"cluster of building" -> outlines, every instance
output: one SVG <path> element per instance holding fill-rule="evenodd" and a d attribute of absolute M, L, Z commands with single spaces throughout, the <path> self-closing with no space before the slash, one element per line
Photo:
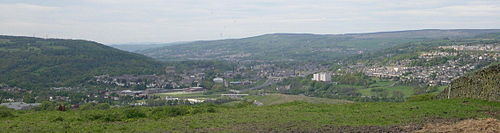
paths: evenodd
<path fill-rule="evenodd" d="M 177 85 L 172 79 L 165 76 L 149 75 L 125 75 L 117 76 L 101 75 L 99 76 L 95 76 L 95 81 L 98 83 L 108 84 L 123 87 L 146 86 L 144 87 L 149 88 L 166 88 L 174 86 L 178 86 Z"/>
<path fill-rule="evenodd" d="M 447 49 L 452 49 L 460 51 L 489 51 L 500 52 L 500 44 L 480 44 L 478 45 L 461 45 L 445 46 L 441 46 L 438 48 Z"/>
<path fill-rule="evenodd" d="M 406 73 L 410 72 L 412 68 L 411 67 L 399 66 L 370 66 L 372 67 L 367 67 L 362 70 L 367 76 L 383 78 L 390 78 L 399 77 Z"/>
<path fill-rule="evenodd" d="M 465 53 L 461 52 L 451 52 L 435 51 L 422 53 L 421 54 L 418 59 L 408 59 L 400 61 L 391 66 L 368 66 L 360 65 L 350 66 L 355 70 L 361 71 L 369 76 L 375 77 L 396 79 L 403 82 L 422 83 L 432 86 L 449 84 L 453 79 L 463 76 L 467 72 L 475 69 L 482 65 L 490 63 L 494 61 L 498 61 L 498 53 L 484 53 L 480 52 L 474 53 L 469 52 Z M 447 49 L 452 48 L 456 50 L 469 50 L 492 51 L 497 50 L 498 46 L 492 45 L 485 45 L 469 46 L 460 45 L 456 46 L 442 46 L 438 48 Z M 415 60 L 425 60 L 429 61 L 432 59 L 442 57 L 449 57 L 454 55 L 455 58 L 448 60 L 444 63 L 430 66 L 411 66 L 410 63 Z"/>
<path fill-rule="evenodd" d="M 430 59 L 438 57 L 451 56 L 456 56 L 459 54 L 455 52 L 446 52 L 434 51 L 432 52 L 427 52 L 420 54 L 419 58 Z"/>
<path fill-rule="evenodd" d="M 180 92 L 202 92 L 207 90 L 206 88 L 200 87 L 187 87 L 189 88 L 175 89 L 168 89 L 154 88 L 143 90 L 126 90 L 118 91 L 114 92 L 116 93 L 120 96 L 125 96 L 142 97 L 147 97 L 147 96 L 159 93 L 163 93 Z"/>

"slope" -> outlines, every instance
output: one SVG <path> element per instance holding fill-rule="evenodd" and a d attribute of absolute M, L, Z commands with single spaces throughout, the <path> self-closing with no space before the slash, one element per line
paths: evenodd
<path fill-rule="evenodd" d="M 296 102 L 284 104 L 258 107 L 241 105 L 231 107 L 217 106 L 174 106 L 152 107 L 121 107 L 102 110 L 73 110 L 64 112 L 58 111 L 11 111 L 0 108 L 6 115 L 0 118 L 0 130 L 7 132 L 410 132 L 421 129 L 424 124 L 431 122 L 455 121 L 465 119 L 490 118 L 499 118 L 494 114 L 500 112 L 500 103 L 469 99 L 450 99 L 448 100 L 436 100 L 417 102 L 389 103 L 385 102 L 375 103 L 331 104 L 316 104 L 301 102 Z"/>
<path fill-rule="evenodd" d="M 6 36 L 0 36 L 0 82 L 15 86 L 26 88 L 30 88 L 74 85 L 79 84 L 90 77 L 101 74 L 129 74 L 152 73 L 158 69 L 161 65 L 150 58 L 137 54 L 127 52 L 112 48 L 95 42 L 79 40 L 45 39 L 28 37 Z"/>
<path fill-rule="evenodd" d="M 450 86 L 437 96 L 440 98 L 448 98 L 448 96 L 451 98 L 471 98 L 488 100 L 495 101 L 500 101 L 500 64 L 497 63 L 496 65 L 492 65 L 486 68 L 459 78 L 453 81 Z M 451 92 L 449 91 L 451 88 Z"/>
<path fill-rule="evenodd" d="M 239 61 L 243 60 L 262 61 L 320 61 L 331 60 L 340 57 L 345 57 L 351 55 L 383 49 L 410 42 L 415 41 L 450 38 L 458 38 L 471 37 L 483 34 L 500 32 L 500 30 L 490 30 L 470 29 L 468 30 L 424 30 L 402 31 L 373 33 L 353 34 L 324 35 L 310 34 L 269 34 L 253 37 L 239 39 L 235 39 L 208 41 L 200 41 L 188 43 L 181 45 L 143 50 L 138 52 L 158 59 L 171 61 L 172 60 L 234 60 Z"/>

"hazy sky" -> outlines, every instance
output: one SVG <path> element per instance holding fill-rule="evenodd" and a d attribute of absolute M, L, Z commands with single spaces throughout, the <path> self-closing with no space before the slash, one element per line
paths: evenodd
<path fill-rule="evenodd" d="M 18 35 L 57 38 L 71 38 L 92 40 L 107 44 L 116 43 L 143 42 L 168 42 L 198 40 L 207 40 L 246 37 L 269 33 L 307 33 L 330 34 L 364 32 L 438 28 L 442 29 L 465 28 L 500 28 L 500 0 L 0 0 L 0 34 L 7 35 Z"/>

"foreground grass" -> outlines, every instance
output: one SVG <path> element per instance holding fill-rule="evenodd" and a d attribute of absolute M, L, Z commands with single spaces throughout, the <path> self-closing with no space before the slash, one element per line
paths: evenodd
<path fill-rule="evenodd" d="M 26 112 L 18 111 L 14 112 L 15 117 L 8 117 L 0 118 L 0 131 L 5 132 L 190 132 L 197 131 L 220 132 L 247 132 L 270 131 L 281 131 L 285 132 L 290 130 L 307 131 L 318 129 L 327 126 L 380 126 L 403 125 L 415 123 L 422 123 L 430 119 L 452 119 L 485 118 L 493 117 L 499 119 L 496 115 L 500 110 L 500 103 L 466 99 L 454 99 L 450 100 L 438 100 L 417 102 L 395 103 L 362 103 L 340 104 L 316 104 L 301 102 L 294 102 L 285 104 L 266 106 L 239 105 L 230 107 L 224 106 L 214 106 L 186 107 L 184 111 L 189 113 L 172 113 L 171 107 L 158 107 L 154 108 L 146 107 L 124 108 L 117 108 L 106 110 L 69 111 L 65 112 L 49 111 L 30 111 Z M 113 116 L 108 119 L 92 119 L 94 115 Z M 170 113 L 163 113 L 162 109 L 170 110 Z M 120 119 L 112 119 L 116 116 Z"/>

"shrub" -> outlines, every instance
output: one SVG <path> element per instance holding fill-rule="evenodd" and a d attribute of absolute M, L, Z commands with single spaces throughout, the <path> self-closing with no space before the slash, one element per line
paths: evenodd
<path fill-rule="evenodd" d="M 95 107 L 95 109 L 105 110 L 110 109 L 111 106 L 109 104 L 105 103 L 100 103 L 102 104 L 97 104 Z"/>
<path fill-rule="evenodd" d="M 210 103 L 208 104 L 204 104 L 199 106 L 195 106 L 195 111 L 193 112 L 198 113 L 212 113 L 216 112 L 215 104 L 210 104 Z"/>
<path fill-rule="evenodd" d="M 91 110 L 96 109 L 103 110 L 110 109 L 111 106 L 109 104 L 105 103 L 99 103 L 101 104 L 93 103 L 87 103 L 82 105 L 78 108 L 81 110 Z"/>
<path fill-rule="evenodd" d="M 34 109 L 39 111 L 43 110 L 50 111 L 57 110 L 58 105 L 59 106 L 58 104 L 54 102 L 45 101 L 41 103 L 41 105 Z"/>
<path fill-rule="evenodd" d="M 164 110 L 166 111 L 164 111 L 166 116 L 174 117 L 175 116 L 180 116 L 184 115 L 189 114 L 189 110 L 188 107 L 184 106 L 176 106 L 172 107 L 169 107 Z"/>
<path fill-rule="evenodd" d="M 213 107 L 208 107 L 206 111 L 206 112 L 211 113 L 215 113 L 216 111 L 217 110 Z"/>
<path fill-rule="evenodd" d="M 235 106 L 236 108 L 240 108 L 247 107 L 253 105 L 253 102 L 247 101 L 243 101 L 241 102 L 236 104 Z"/>
<path fill-rule="evenodd" d="M 156 118 L 171 117 L 181 116 L 193 114 L 204 113 L 213 113 L 217 111 L 213 105 L 204 105 L 202 106 L 176 106 L 162 107 L 156 108 L 152 111 L 152 115 Z"/>
<path fill-rule="evenodd" d="M 137 108 L 129 108 L 131 109 L 127 109 L 123 112 L 126 118 L 142 118 L 146 117 L 146 115 L 141 109 Z"/>
<path fill-rule="evenodd" d="M 79 106 L 80 111 L 81 110 L 89 110 L 93 109 L 96 104 L 97 103 L 86 103 Z"/>
<path fill-rule="evenodd" d="M 113 111 L 112 110 L 106 111 L 94 110 L 96 111 L 85 111 L 85 113 L 83 113 L 81 117 L 84 119 L 92 121 L 101 121 L 110 122 L 117 121 L 121 121 L 123 120 L 123 116 L 121 112 Z"/>
<path fill-rule="evenodd" d="M 0 106 L 0 118 L 15 117 L 14 112 L 13 114 L 14 110 L 12 109 L 10 109 L 6 107 L 2 106 Z"/>
<path fill-rule="evenodd" d="M 90 112 L 86 112 L 83 114 L 82 115 L 83 118 L 88 120 L 95 121 L 93 120 L 98 120 L 104 117 L 104 114 L 100 112 L 94 111 Z"/>
<path fill-rule="evenodd" d="M 101 120 L 108 122 L 121 121 L 122 121 L 123 117 L 124 116 L 119 113 L 114 111 L 110 112 L 109 112 L 104 115 Z"/>

